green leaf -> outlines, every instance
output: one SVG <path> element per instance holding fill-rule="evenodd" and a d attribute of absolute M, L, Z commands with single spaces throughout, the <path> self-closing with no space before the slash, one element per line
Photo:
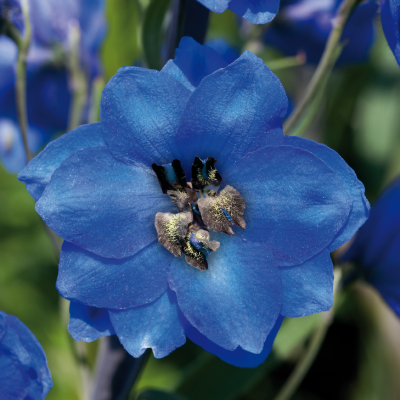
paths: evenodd
<path fill-rule="evenodd" d="M 163 391 L 155 390 L 148 390 L 141 392 L 136 398 L 136 400 L 184 400 L 186 399 L 173 393 Z"/>
<path fill-rule="evenodd" d="M 165 15 L 168 10 L 171 0 L 152 0 L 147 9 L 144 19 L 142 35 L 142 42 L 144 55 L 148 68 L 160 70 L 162 68 L 163 64 L 161 57 L 161 50 L 164 34 L 163 23 Z"/>
<path fill-rule="evenodd" d="M 120 67 L 132 65 L 140 54 L 140 43 L 139 39 L 141 15 L 141 10 L 137 0 L 115 0 L 107 2 L 107 8 L 106 12 L 108 32 L 102 50 L 102 58 L 105 71 L 107 81 L 114 75 Z"/>

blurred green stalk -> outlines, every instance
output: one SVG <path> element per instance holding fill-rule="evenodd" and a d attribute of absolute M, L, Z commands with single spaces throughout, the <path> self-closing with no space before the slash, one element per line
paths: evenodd
<path fill-rule="evenodd" d="M 304 65 L 306 61 L 306 56 L 304 52 L 299 52 L 296 56 L 290 57 L 281 58 L 279 59 L 270 61 L 267 66 L 273 71 L 275 71 L 298 66 Z"/>
<path fill-rule="evenodd" d="M 335 301 L 330 311 L 323 313 L 323 321 L 313 334 L 309 345 L 305 352 L 296 365 L 292 373 L 274 400 L 289 400 L 295 392 L 303 380 L 316 357 L 323 342 L 329 327 L 333 319 L 336 306 Z M 333 292 L 336 299 L 336 294 L 341 286 L 342 272 L 340 268 L 335 268 L 334 273 L 335 278 Z"/>
<path fill-rule="evenodd" d="M 29 11 L 28 0 L 22 0 L 21 3 L 22 11 L 24 19 L 25 31 L 24 37 L 14 31 L 13 39 L 16 43 L 18 48 L 18 53 L 16 67 L 16 99 L 17 113 L 21 131 L 25 151 L 28 162 L 33 158 L 28 145 L 27 133 L 28 127 L 26 86 L 26 64 L 31 38 L 31 27 L 29 17 Z"/>
<path fill-rule="evenodd" d="M 69 131 L 73 130 L 81 124 L 83 111 L 87 100 L 88 92 L 88 83 L 84 72 L 81 67 L 79 54 L 80 54 L 81 31 L 77 23 L 70 25 L 69 30 L 68 45 L 69 43 L 69 52 L 67 60 L 67 64 L 70 82 L 70 89 L 72 93 L 72 99 L 69 113 L 68 130 Z"/>
<path fill-rule="evenodd" d="M 284 124 L 283 127 L 285 134 L 290 135 L 294 134 L 293 130 L 313 101 L 321 86 L 326 81 L 332 70 L 336 61 L 341 53 L 340 48 L 340 41 L 344 28 L 349 17 L 354 8 L 357 4 L 359 0 L 343 0 L 333 21 L 333 28 L 329 36 L 327 43 L 320 61 L 314 74 L 307 88 L 304 96 L 295 109 Z"/>

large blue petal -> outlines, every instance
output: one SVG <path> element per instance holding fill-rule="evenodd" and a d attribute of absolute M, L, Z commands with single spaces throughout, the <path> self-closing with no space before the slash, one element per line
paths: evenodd
<path fill-rule="evenodd" d="M 168 251 L 155 240 L 132 257 L 121 259 L 104 258 L 96 255 L 68 242 L 64 242 L 60 256 L 59 271 L 57 282 L 57 289 L 64 298 L 77 301 L 94 307 L 122 309 L 138 306 L 152 302 L 162 295 L 167 288 L 167 273 L 173 257 Z"/>
<path fill-rule="evenodd" d="M 115 329 L 117 335 L 124 348 L 134 357 L 140 357 L 147 348 L 152 348 L 155 358 L 161 358 L 166 356 L 185 343 L 186 339 L 183 328 L 178 317 L 178 308 L 173 295 L 170 291 L 166 291 L 159 299 L 152 303 L 141 307 L 118 311 L 119 310 L 109 310 L 111 321 Z"/>
<path fill-rule="evenodd" d="M 36 204 L 36 210 L 48 225 L 52 229 L 62 238 L 98 255 L 109 258 L 125 258 L 135 254 L 157 238 L 154 224 L 156 212 L 174 211 L 173 205 L 168 196 L 163 195 L 156 177 L 143 169 L 127 165 L 115 159 L 105 147 L 95 147 L 78 151 L 65 160 L 53 174 L 51 181 Z"/>
<path fill-rule="evenodd" d="M 360 230 L 347 253 L 343 256 L 343 260 L 350 260 L 358 262 L 365 268 L 369 269 L 381 266 L 384 258 L 393 241 L 398 235 L 400 224 L 400 214 L 399 210 L 400 198 L 400 178 L 398 178 L 388 187 L 372 208 L 370 217 Z M 400 256 L 398 262 L 400 261 Z"/>
<path fill-rule="evenodd" d="M 92 307 L 76 302 L 70 302 L 70 318 L 68 328 L 68 330 L 74 340 L 79 341 L 92 342 L 100 337 L 113 335 L 115 332 L 110 320 L 107 309 Z"/>
<path fill-rule="evenodd" d="M 232 163 L 248 152 L 269 144 L 276 143 L 282 139 L 282 131 L 281 118 L 285 115 L 288 102 L 284 89 L 279 80 L 265 65 L 263 61 L 247 50 L 239 59 L 225 68 L 217 71 L 202 80 L 199 86 L 192 94 L 182 115 L 182 121 L 175 141 L 181 150 L 181 159 L 186 170 L 192 163 L 196 155 L 203 159 L 214 156 L 218 161 L 218 167 L 220 171 L 228 160 Z"/>
<path fill-rule="evenodd" d="M 94 124 L 82 125 L 72 131 L 49 143 L 43 151 L 32 160 L 29 163 L 18 175 L 18 180 L 22 181 L 27 186 L 27 190 L 36 201 L 38 201 L 46 187 L 49 183 L 52 175 L 62 162 L 72 154 L 79 150 L 91 147 L 96 147 L 105 145 L 102 135 L 102 126 L 100 122 Z"/>
<path fill-rule="evenodd" d="M 202 79 L 219 69 L 227 66 L 227 64 L 215 50 L 208 46 L 198 44 L 192 37 L 185 37 L 180 40 L 179 47 L 175 52 L 175 60 L 169 60 L 161 71 L 172 76 L 184 85 L 188 89 L 193 92 L 200 83 Z"/>
<path fill-rule="evenodd" d="M 400 34 L 399 29 L 400 7 L 400 0 L 381 0 L 381 18 L 383 30 L 385 34 L 388 43 L 395 57 L 397 62 L 400 67 Z"/>
<path fill-rule="evenodd" d="M 184 325 L 185 327 L 185 332 L 188 338 L 207 351 L 217 356 L 224 361 L 235 366 L 250 368 L 254 368 L 263 363 L 271 351 L 273 343 L 282 323 L 284 317 L 280 314 L 273 328 L 268 335 L 261 353 L 257 354 L 245 351 L 240 347 L 233 351 L 228 351 L 212 342 L 207 337 L 203 335 L 196 329 L 188 323 Z"/>
<path fill-rule="evenodd" d="M 279 8 L 279 4 L 280 0 L 231 0 L 228 7 L 230 10 L 241 16 L 252 23 L 257 24 L 264 24 L 269 22 L 275 17 L 277 13 Z"/>
<path fill-rule="evenodd" d="M 104 133 L 104 137 L 113 155 L 117 158 L 129 164 L 143 165 L 151 169 L 151 163 L 164 164 L 171 162 L 178 154 L 175 143 L 173 139 L 179 125 L 180 117 L 189 97 L 191 92 L 174 78 L 167 74 L 152 70 L 133 67 L 122 67 L 104 88 L 101 100 L 101 119 L 107 128 Z"/>
<path fill-rule="evenodd" d="M 19 319 L 14 316 L 6 314 L 0 311 L 0 332 L 2 330 L 0 346 L 0 376 L 1 398 L 5 400 L 26 399 L 30 398 L 39 400 L 44 399 L 53 385 L 47 363 L 45 354 L 40 344 L 32 333 Z"/>
<path fill-rule="evenodd" d="M 352 197 L 353 203 L 350 215 L 348 221 L 338 233 L 328 248 L 330 253 L 351 239 L 356 232 L 364 223 L 368 219 L 370 207 L 369 203 L 365 196 L 365 189 L 363 184 L 358 179 L 355 173 L 341 157 L 338 153 L 326 146 L 318 143 L 314 141 L 292 136 L 285 136 L 283 143 L 289 145 L 306 150 L 314 154 L 325 162 L 329 167 L 333 169 L 343 182 Z"/>
<path fill-rule="evenodd" d="M 320 159 L 310 152 L 289 146 L 271 147 L 267 146 L 244 157 L 224 176 L 225 181 L 237 189 L 245 200 L 246 208 L 244 215 L 247 226 L 241 236 L 249 241 L 256 241 L 266 244 L 273 253 L 276 265 L 289 266 L 297 265 L 319 253 L 330 244 L 347 220 L 352 206 L 351 195 L 337 174 Z"/>
<path fill-rule="evenodd" d="M 274 263 L 270 254 L 265 246 L 248 241 L 244 241 L 238 236 L 231 237 L 221 234 L 215 234 L 215 239 L 221 243 L 221 247 L 209 257 L 209 270 L 201 271 L 189 265 L 182 259 L 177 258 L 173 261 L 168 277 L 170 286 L 176 293 L 179 306 L 184 315 L 191 324 L 211 341 L 227 350 L 234 351 L 239 345 L 244 350 L 254 353 L 260 353 L 268 334 L 272 330 L 281 310 L 282 298 L 282 286 L 279 270 Z"/>
<path fill-rule="evenodd" d="M 280 268 L 281 275 L 283 286 L 283 302 L 281 314 L 291 318 L 306 316 L 324 311 L 328 311 L 332 306 L 333 302 L 333 265 L 328 251 L 326 250 L 298 266 L 284 268 Z"/>

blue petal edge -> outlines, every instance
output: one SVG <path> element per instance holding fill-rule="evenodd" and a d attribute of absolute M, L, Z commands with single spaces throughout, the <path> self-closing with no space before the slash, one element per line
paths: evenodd
<path fill-rule="evenodd" d="M 102 128 L 101 123 L 94 123 L 80 126 L 72 131 L 49 143 L 44 150 L 33 159 L 29 163 L 18 175 L 17 179 L 26 184 L 28 191 L 36 202 L 38 201 L 46 187 L 49 183 L 52 175 L 62 162 L 72 154 L 80 150 L 91 147 L 96 147 L 105 145 L 102 135 Z"/>
<path fill-rule="evenodd" d="M 70 318 L 68 328 L 68 330 L 74 340 L 79 341 L 91 342 L 103 336 L 109 336 L 115 334 L 115 332 L 110 320 L 107 309 L 92 307 L 76 302 L 70 302 Z"/>

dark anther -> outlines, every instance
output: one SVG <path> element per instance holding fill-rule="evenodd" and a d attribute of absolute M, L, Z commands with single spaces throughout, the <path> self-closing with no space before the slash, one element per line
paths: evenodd
<path fill-rule="evenodd" d="M 176 181 L 176 183 L 182 187 L 183 188 L 187 187 L 187 180 L 186 175 L 183 169 L 179 160 L 178 159 L 174 159 L 172 162 L 172 167 L 175 173 Z"/>
<path fill-rule="evenodd" d="M 162 190 L 165 195 L 168 190 L 179 190 L 184 191 L 185 188 L 187 188 L 187 182 L 185 173 L 178 159 L 174 159 L 171 164 L 168 164 L 160 166 L 154 163 L 153 162 L 152 167 L 157 176 Z"/>
<path fill-rule="evenodd" d="M 192 166 L 192 175 L 191 180 L 193 189 L 198 190 L 204 191 L 213 190 L 217 190 L 219 186 L 222 181 L 222 178 L 218 171 L 215 169 L 214 165 L 217 161 L 217 160 L 209 156 L 205 162 L 196 156 L 194 162 Z"/>
<path fill-rule="evenodd" d="M 172 186 L 167 179 L 165 170 L 163 166 L 159 166 L 153 162 L 152 167 L 157 176 L 159 183 L 164 194 L 166 194 L 168 190 L 173 190 Z"/>

